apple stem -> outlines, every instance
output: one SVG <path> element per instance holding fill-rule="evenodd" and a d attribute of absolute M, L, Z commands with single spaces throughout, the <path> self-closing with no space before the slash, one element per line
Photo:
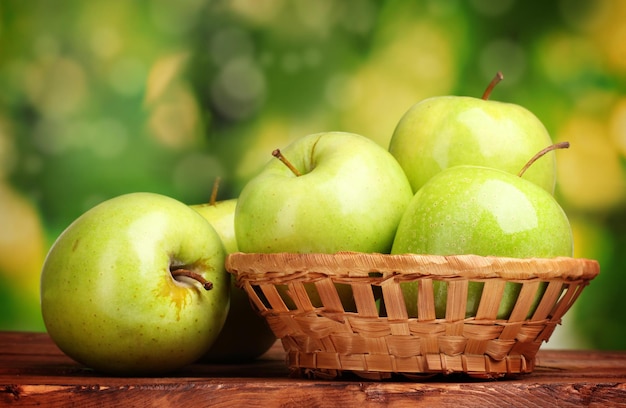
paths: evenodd
<path fill-rule="evenodd" d="M 199 282 L 205 290 L 209 290 L 213 288 L 213 284 L 197 273 L 186 269 L 179 268 L 170 272 L 174 278 L 181 276 L 185 276 L 193 279 Z"/>
<path fill-rule="evenodd" d="M 504 78 L 502 72 L 498 71 L 487 87 L 482 96 L 483 101 L 484 100 L 488 100 L 492 91 L 497 84 Z"/>
<path fill-rule="evenodd" d="M 292 163 L 285 158 L 279 149 L 275 149 L 272 153 L 273 156 L 277 158 L 287 166 L 297 177 L 301 176 L 301 174 L 295 167 Z"/>
<path fill-rule="evenodd" d="M 221 179 L 218 175 L 214 181 L 213 185 L 209 203 L 210 205 L 215 206 L 217 197 L 218 190 Z"/>
<path fill-rule="evenodd" d="M 528 161 L 518 174 L 519 177 L 522 177 L 525 172 L 533 163 L 546 154 L 551 151 L 558 149 L 564 149 L 570 147 L 570 143 L 566 141 L 564 142 L 560 142 L 549 146 L 545 148 L 540 151 Z"/>

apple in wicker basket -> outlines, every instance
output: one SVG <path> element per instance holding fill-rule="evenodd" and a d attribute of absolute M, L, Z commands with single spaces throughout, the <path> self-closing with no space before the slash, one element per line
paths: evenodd
<path fill-rule="evenodd" d="M 516 104 L 494 101 L 488 99 L 492 89 L 502 76 L 499 72 L 481 98 L 462 96 L 439 96 L 426 99 L 415 104 L 405 113 L 395 128 L 389 146 L 390 151 L 404 169 L 415 193 L 433 176 L 444 169 L 458 165 L 476 165 L 497 168 L 514 174 L 525 164 L 529 157 L 552 142 L 547 130 L 541 122 L 532 112 Z M 537 184 L 552 193 L 555 185 L 555 156 L 552 152 L 525 173 L 524 178 Z"/>
<path fill-rule="evenodd" d="M 406 176 L 394 157 L 384 148 L 364 136 L 343 132 L 328 132 L 308 135 L 297 139 L 282 151 L 277 150 L 273 153 L 279 160 L 271 160 L 258 175 L 245 185 L 239 196 L 235 216 L 235 230 L 240 252 L 275 253 L 281 252 L 302 253 L 332 253 L 343 251 L 388 253 L 391 249 L 397 226 L 413 194 Z M 348 309 L 354 309 L 354 302 L 348 288 L 343 288 L 340 297 Z M 309 294 L 314 304 L 318 303 L 313 292 Z"/>
<path fill-rule="evenodd" d="M 532 159 L 518 176 L 498 169 L 467 165 L 451 167 L 437 174 L 416 193 L 399 224 L 392 250 L 393 254 L 413 253 L 418 254 L 449 255 L 472 254 L 476 255 L 521 258 L 551 258 L 560 256 L 571 257 L 573 253 L 573 241 L 571 228 L 566 214 L 552 195 L 544 189 L 520 176 L 524 170 L 546 151 L 557 147 L 568 147 L 567 143 L 545 149 Z M 498 319 L 505 319 L 510 315 L 522 285 L 508 282 L 497 315 Z M 475 316 L 484 284 L 477 282 L 469 282 L 466 317 Z M 434 281 L 436 316 L 441 319 L 445 316 L 446 302 L 446 284 L 440 281 Z M 409 315 L 417 316 L 417 283 L 405 283 L 402 288 Z"/>

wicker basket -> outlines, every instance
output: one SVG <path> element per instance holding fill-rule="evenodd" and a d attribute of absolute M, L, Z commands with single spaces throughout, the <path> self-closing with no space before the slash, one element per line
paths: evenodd
<path fill-rule="evenodd" d="M 548 340 L 556 326 L 587 284 L 599 273 L 599 264 L 593 260 L 569 258 L 539 259 L 522 259 L 474 256 L 390 255 L 355 253 L 320 254 L 254 254 L 234 253 L 227 258 L 226 269 L 236 275 L 238 284 L 246 290 L 255 309 L 265 318 L 285 349 L 287 362 L 292 374 L 324 378 L 334 378 L 348 372 L 370 379 L 383 379 L 398 375 L 411 378 L 422 378 L 430 375 L 459 373 L 486 379 L 532 372 L 536 354 L 542 343 Z M 511 313 L 506 319 L 496 317 L 507 283 L 515 283 L 521 289 Z M 466 318 L 467 293 L 473 282 L 481 282 L 483 289 L 475 316 Z M 402 292 L 403 283 L 417 282 L 417 316 L 409 316 Z M 447 288 L 445 315 L 437 319 L 435 307 L 437 292 L 433 288 L 443 286 Z"/>

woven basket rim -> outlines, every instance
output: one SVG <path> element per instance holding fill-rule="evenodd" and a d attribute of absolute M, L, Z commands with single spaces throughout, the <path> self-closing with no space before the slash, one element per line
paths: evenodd
<path fill-rule="evenodd" d="M 322 276 L 346 279 L 371 277 L 372 273 L 380 274 L 383 279 L 399 275 L 403 278 L 451 278 L 525 280 L 532 279 L 591 280 L 599 274 L 600 268 L 598 261 L 584 258 L 563 257 L 547 258 L 517 258 L 473 255 L 474 254 L 455 255 L 383 254 L 377 253 L 339 252 L 331 254 L 319 253 L 249 253 L 238 252 L 227 255 L 225 268 L 231 273 L 248 275 L 249 277 L 270 275 L 274 278 L 287 277 L 295 274 L 312 273 Z"/>

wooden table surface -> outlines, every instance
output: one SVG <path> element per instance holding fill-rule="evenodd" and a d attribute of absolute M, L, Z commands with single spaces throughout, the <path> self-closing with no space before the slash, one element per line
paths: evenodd
<path fill-rule="evenodd" d="M 626 351 L 612 352 L 539 350 L 534 372 L 511 379 L 488 381 L 455 376 L 437 376 L 420 382 L 403 379 L 371 381 L 349 376 L 338 380 L 316 380 L 290 377 L 280 342 L 256 362 L 243 365 L 218 365 L 194 364 L 173 375 L 153 378 L 127 378 L 105 377 L 79 365 L 62 353 L 44 333 L 0 332 L 0 406 L 91 407 L 175 406 L 180 407 L 212 406 L 259 407 L 283 406 L 288 407 L 418 406 L 433 407 L 503 407 L 514 406 L 533 407 L 626 406 Z"/>

